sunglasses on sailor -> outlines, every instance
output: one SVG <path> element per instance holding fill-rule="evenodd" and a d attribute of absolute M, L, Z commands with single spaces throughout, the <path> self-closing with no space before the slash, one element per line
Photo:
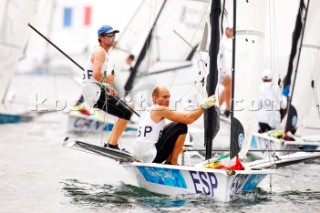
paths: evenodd
<path fill-rule="evenodd" d="M 116 36 L 116 34 L 114 33 L 105 33 L 104 36 L 111 38 Z"/>

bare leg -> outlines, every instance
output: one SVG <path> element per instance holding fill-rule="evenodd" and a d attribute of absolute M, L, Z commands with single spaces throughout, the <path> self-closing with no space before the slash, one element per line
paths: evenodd
<path fill-rule="evenodd" d="M 166 160 L 166 162 L 171 162 L 172 154 L 173 153 L 171 153 Z"/>
<path fill-rule="evenodd" d="M 229 110 L 231 109 L 231 77 L 228 75 L 225 80 L 224 82 L 225 90 L 224 89 L 225 95 L 224 93 L 225 97 L 226 105 L 226 109 Z"/>
<path fill-rule="evenodd" d="M 226 90 L 227 89 L 224 89 L 219 96 L 219 106 L 220 106 L 224 103 L 226 98 L 225 99 L 226 94 L 225 96 Z"/>
<path fill-rule="evenodd" d="M 118 141 L 121 135 L 125 129 L 129 121 L 124 119 L 118 119 L 118 120 L 115 124 L 112 130 L 111 135 L 108 141 L 109 144 L 113 145 L 117 145 L 118 143 Z"/>
<path fill-rule="evenodd" d="M 169 162 L 174 165 L 176 165 L 178 161 L 178 157 L 180 153 L 181 153 L 183 149 L 183 145 L 187 134 L 182 134 L 184 135 L 179 135 L 179 136 L 176 141 L 173 151 L 169 157 L 167 158 L 167 162 Z"/>
<path fill-rule="evenodd" d="M 228 74 L 222 84 L 224 86 L 224 90 L 222 92 L 219 98 L 219 106 L 221 106 L 225 101 L 226 103 L 226 110 L 230 110 L 231 108 L 231 78 Z"/>

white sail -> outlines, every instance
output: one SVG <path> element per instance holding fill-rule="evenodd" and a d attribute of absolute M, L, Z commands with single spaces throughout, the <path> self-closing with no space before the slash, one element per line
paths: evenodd
<path fill-rule="evenodd" d="M 206 19 L 206 11 L 208 10 L 209 2 L 203 1 L 167 1 L 156 25 L 153 35 L 153 39 L 148 53 L 142 65 L 139 69 L 139 75 L 141 80 L 137 82 L 136 88 L 141 88 L 153 81 L 153 85 L 145 89 L 149 89 L 157 85 L 162 85 L 164 84 L 169 87 L 172 95 L 172 102 L 177 101 L 172 107 L 183 107 L 188 101 L 187 97 L 193 97 L 193 94 L 196 94 L 200 91 L 191 90 L 192 85 L 197 77 L 198 68 L 193 61 L 187 61 L 188 56 L 192 54 L 193 48 L 196 48 L 199 44 Z M 158 73 L 166 69 L 171 70 L 168 72 Z M 152 94 L 145 94 L 146 97 L 150 97 Z M 179 67 L 185 67 L 180 70 Z"/>
<path fill-rule="evenodd" d="M 313 90 L 311 86 L 311 80 L 313 80 L 315 84 L 317 90 L 317 94 L 320 94 L 320 74 L 319 70 L 320 62 L 319 58 L 320 56 L 320 36 L 318 28 L 320 17 L 319 11 L 320 9 L 320 1 L 310 0 L 306 23 L 300 58 L 300 60 L 297 72 L 297 78 L 295 86 L 292 100 L 292 104 L 296 107 L 298 114 L 298 130 L 307 126 L 312 127 L 319 127 L 320 119 L 317 115 L 315 104 L 315 99 Z M 310 115 L 313 116 L 311 119 Z"/>
<path fill-rule="evenodd" d="M 306 26 L 304 34 L 298 69 L 296 67 L 298 60 L 300 44 L 302 37 L 301 33 L 300 39 L 297 43 L 297 51 L 293 63 L 291 83 L 291 96 L 294 87 L 294 92 L 292 101 L 292 105 L 297 109 L 298 119 L 298 134 L 289 136 L 293 139 L 278 139 L 275 135 L 281 133 L 282 129 L 268 132 L 261 134 L 256 132 L 252 138 L 251 149 L 282 150 L 280 149 L 293 150 L 303 149 L 312 150 L 317 149 L 319 145 L 319 135 L 307 136 L 305 135 L 313 132 L 304 127 L 318 128 L 320 125 L 320 119 L 318 119 L 317 110 L 315 106 L 315 97 L 314 91 L 311 87 L 311 80 L 313 80 L 317 90 L 315 93 L 319 93 L 319 87 L 316 86 L 319 81 L 319 75 L 317 71 L 318 62 L 316 60 L 319 55 L 319 37 L 316 28 L 317 19 L 319 19 L 317 12 L 319 9 L 319 3 L 315 1 L 310 1 L 309 9 L 306 22 Z M 292 45 L 293 32 L 295 27 L 300 0 L 290 1 L 271 1 L 268 10 L 269 17 L 267 22 L 266 45 L 265 67 L 273 69 L 273 84 L 277 84 L 278 80 L 283 80 L 288 71 L 288 67 L 290 54 L 293 48 Z M 288 153 L 276 152 L 275 153 L 265 152 L 251 152 L 256 157 L 261 158 L 273 156 L 280 156 Z M 295 85 L 293 86 L 295 71 L 297 71 L 297 76 Z M 286 121 L 286 116 L 281 124 L 284 129 Z M 279 86 L 278 95 L 281 96 L 282 90 Z M 302 21 L 306 10 L 302 10 Z M 308 1 L 304 1 L 306 8 Z M 302 137 L 297 137 L 297 135 L 302 135 Z M 285 9 L 286 13 L 282 13 Z"/>
<path fill-rule="evenodd" d="M 298 115 L 298 131 L 302 130 L 306 127 L 318 127 L 320 124 L 320 119 L 314 119 L 317 113 L 317 110 L 315 106 L 315 99 L 311 85 L 311 80 L 314 80 L 316 86 L 319 82 L 319 72 L 317 72 L 319 52 L 320 41 L 319 40 L 319 34 L 317 31 L 317 22 L 320 18 L 318 13 L 319 9 L 319 2 L 317 1 L 311 0 L 309 6 L 300 58 L 299 65 L 297 72 L 298 73 L 292 101 L 292 105 L 297 109 Z M 272 29 L 272 31 L 266 34 L 266 46 L 269 51 L 266 55 L 264 64 L 273 70 L 274 83 L 276 83 L 279 78 L 282 80 L 286 74 L 288 67 L 288 63 L 291 49 L 292 37 L 292 33 L 294 29 L 300 0 L 286 0 L 278 1 L 274 0 L 270 6 L 271 26 L 267 26 L 267 30 Z M 295 73 L 298 55 L 298 50 L 293 63 L 293 73 Z M 306 7 L 308 1 L 304 1 Z M 297 49 L 299 48 L 300 42 L 299 40 Z M 318 91 L 317 92 L 319 95 L 319 86 L 317 86 Z M 282 93 L 279 89 L 279 95 Z M 282 13 L 285 9 L 286 13 Z"/>
<path fill-rule="evenodd" d="M 234 115 L 243 125 L 245 133 L 245 142 L 242 144 L 243 148 L 240 153 L 240 157 L 244 157 L 250 141 L 252 133 L 257 130 L 257 122 L 256 118 L 257 102 L 259 95 L 259 90 L 261 82 L 260 74 L 263 68 L 263 60 L 265 36 L 266 16 L 266 11 L 267 1 L 254 0 L 252 1 L 237 1 L 236 45 L 235 68 L 235 90 Z M 224 20 L 229 22 L 223 26 L 233 26 L 232 19 L 232 1 L 226 1 L 226 7 L 228 11 L 228 15 Z"/>
<path fill-rule="evenodd" d="M 165 9 L 158 22 L 156 30 L 156 38 L 158 58 L 159 61 L 176 61 L 178 62 L 186 60 L 187 56 L 191 52 L 193 48 L 197 46 L 202 35 L 202 30 L 204 27 L 205 12 L 208 7 L 208 2 L 186 1 L 168 1 Z M 174 44 L 174 47 L 171 45 Z"/>
<path fill-rule="evenodd" d="M 127 24 L 127 25 L 124 29 L 120 31 L 119 38 L 111 55 L 110 61 L 114 64 L 117 69 L 121 68 L 125 62 L 126 58 L 129 54 L 133 54 L 137 56 L 142 47 L 151 28 L 155 18 L 159 11 L 164 1 L 165 0 L 157 1 L 153 1 L 145 0 L 141 2 L 139 7 Z"/>
<path fill-rule="evenodd" d="M 180 84 L 188 84 L 188 88 L 192 84 L 195 78 L 190 75 L 196 76 L 195 68 L 192 70 L 182 69 L 172 72 L 177 67 L 192 67 L 192 62 L 186 60 L 192 49 L 198 45 L 204 24 L 205 20 L 205 12 L 208 8 L 209 2 L 205 1 L 143 1 L 141 6 L 129 22 L 127 28 L 120 32 L 120 36 L 115 48 L 111 54 L 111 68 L 115 67 L 116 74 L 118 75 L 117 81 L 121 82 L 117 89 L 125 84 L 130 72 L 120 68 L 129 66 L 124 66 L 125 61 L 129 54 L 133 54 L 136 61 L 144 43 L 160 10 L 160 7 L 165 3 L 162 11 L 152 33 L 152 38 L 150 43 L 148 43 L 148 50 L 146 55 L 138 68 L 138 72 L 135 80 L 133 89 L 135 93 L 142 91 L 151 90 L 154 85 L 166 83 L 165 84 L 173 89 L 171 94 L 180 93 L 180 98 L 187 88 L 179 88 L 175 91 L 174 85 Z M 171 72 L 157 73 L 169 68 Z M 150 94 L 143 94 L 143 98 L 149 98 Z M 181 72 L 184 78 L 179 77 Z M 185 78 L 186 75 L 191 78 Z M 122 70 L 125 72 L 118 72 Z"/>
<path fill-rule="evenodd" d="M 1 1 L 0 8 L 1 13 L 0 26 L 1 33 L 0 36 L 0 97 L 2 105 L 5 101 L 5 95 L 13 75 L 16 70 L 18 64 L 24 55 L 24 52 L 31 32 L 28 28 L 27 23 L 34 20 L 34 16 L 37 8 L 38 0 L 28 0 L 24 1 L 14 0 L 8 0 L 4 1 Z"/>
<path fill-rule="evenodd" d="M 114 69 L 117 75 L 116 88 L 121 98 L 124 94 L 124 86 L 129 76 L 129 71 L 130 66 L 126 64 L 126 60 L 129 55 L 133 54 L 136 60 L 149 33 L 151 29 L 155 19 L 161 8 L 165 0 L 157 1 L 143 0 L 138 8 L 133 14 L 131 18 L 128 22 L 124 29 L 121 29 L 115 46 L 112 51 L 110 55 L 110 60 L 108 69 L 110 70 Z"/>

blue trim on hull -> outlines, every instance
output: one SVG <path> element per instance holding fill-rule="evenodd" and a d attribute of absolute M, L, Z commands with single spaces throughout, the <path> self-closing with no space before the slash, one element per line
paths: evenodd
<path fill-rule="evenodd" d="M 245 191 L 249 191 L 255 189 L 256 189 L 257 185 L 263 180 L 266 175 L 267 174 L 263 174 L 259 175 L 253 175 L 250 177 L 249 178 L 245 184 L 242 190 Z"/>
<path fill-rule="evenodd" d="M 182 188 L 187 188 L 187 186 L 183 176 L 180 171 L 180 170 L 175 169 L 161 168 L 138 166 L 138 169 L 145 179 L 146 181 L 158 184 Z"/>
<path fill-rule="evenodd" d="M 19 115 L 13 115 L 0 113 L 0 124 L 11 123 L 17 123 L 21 121 L 21 116 Z"/>
<path fill-rule="evenodd" d="M 112 129 L 114 125 L 113 123 L 109 123 L 105 125 L 103 129 L 103 131 L 112 131 Z M 132 131 L 137 131 L 137 128 L 127 127 L 125 128 L 125 132 Z"/>

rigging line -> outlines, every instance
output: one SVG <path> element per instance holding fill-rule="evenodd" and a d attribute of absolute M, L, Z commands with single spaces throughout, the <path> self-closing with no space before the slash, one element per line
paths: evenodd
<path fill-rule="evenodd" d="M 123 1 L 121 8 L 123 9 L 121 10 L 126 12 L 123 12 L 127 14 L 125 15 L 128 15 L 127 8 L 132 8 L 132 1 L 130 1 L 130 3 L 125 2 L 127 1 Z M 125 16 L 123 15 L 119 16 L 122 17 L 118 19 L 118 27 L 123 21 Z M 127 20 L 127 17 L 126 18 Z"/>
<path fill-rule="evenodd" d="M 184 43 L 187 44 L 190 48 L 194 48 L 193 47 L 189 42 L 190 41 L 188 41 L 180 34 L 175 30 L 173 31 L 182 41 L 186 42 Z"/>
<path fill-rule="evenodd" d="M 94 104 L 93 104 L 90 106 L 88 112 L 89 110 L 90 114 L 93 109 L 93 119 L 96 118 L 100 118 L 100 114 L 97 111 L 101 109 L 94 109 Z M 86 123 L 89 119 L 89 117 L 86 117 L 77 135 L 76 140 L 78 140 L 78 138 L 79 138 L 82 131 L 82 129 Z M 94 123 L 90 123 L 90 126 L 89 126 L 87 131 L 85 132 L 85 136 L 83 137 L 87 138 L 89 133 L 94 127 Z M 104 119 L 104 123 L 102 131 L 102 136 L 103 138 L 103 134 L 105 123 L 106 123 Z M 104 112 L 104 116 L 108 113 Z M 106 104 L 106 103 L 107 102 L 103 103 Z M 98 122 L 100 122 L 99 120 Z"/>
<path fill-rule="evenodd" d="M 273 72 L 274 73 L 276 72 L 276 75 L 279 79 L 281 78 L 280 73 L 278 70 L 277 73 L 276 70 L 277 65 L 276 65 L 278 57 L 278 53 L 276 47 L 277 41 L 277 37 L 276 28 L 277 22 L 274 20 L 277 20 L 276 15 L 276 10 L 275 1 L 273 0 L 269 0 L 269 18 L 270 44 L 270 52 L 271 58 L 270 56 L 271 69 Z M 273 11 L 272 13 L 270 12 Z"/>
<path fill-rule="evenodd" d="M 318 45 L 307 44 L 303 44 L 302 47 L 307 48 L 315 49 L 319 50 L 320 48 L 320 46 Z"/>
<path fill-rule="evenodd" d="M 197 24 L 197 28 L 194 33 L 189 43 L 192 43 L 195 38 L 196 33 L 198 32 L 201 24 L 202 23 L 203 23 L 205 17 L 206 19 L 206 16 L 208 9 L 210 5 L 210 3 L 209 3 L 206 9 L 202 15 L 202 16 L 198 25 Z M 188 54 L 188 50 L 187 47 L 183 58 L 186 58 L 187 52 Z"/>
<path fill-rule="evenodd" d="M 201 24 L 204 20 L 206 17 L 207 12 L 210 5 L 209 3 L 206 9 L 202 15 L 200 22 L 198 25 L 196 30 L 193 35 L 191 39 L 191 42 L 188 43 L 191 43 L 192 42 L 195 36 L 199 29 Z M 178 74 L 178 72 L 175 72 L 175 74 L 173 80 L 171 82 L 171 86 L 168 88 L 171 88 Z M 185 58 L 187 54 L 188 50 L 187 47 L 184 55 L 183 58 Z M 181 63 L 183 62 L 182 60 Z"/>
<path fill-rule="evenodd" d="M 150 7 L 149 20 L 151 21 L 149 22 L 152 35 L 150 36 L 152 37 L 154 36 L 156 25 L 157 27 L 157 21 L 159 17 L 162 12 L 162 7 L 163 9 L 166 0 L 164 0 L 164 2 L 158 13 L 157 14 L 157 10 L 158 0 L 156 0 L 156 2 L 154 8 Z M 151 52 L 150 47 L 152 42 L 154 38 L 148 39 L 147 37 L 146 51 L 146 55 L 149 51 L 149 53 L 147 57 L 145 57 L 145 65 L 146 69 L 144 71 L 143 70 L 141 75 L 145 82 L 147 83 L 148 81 L 147 77 L 148 75 L 148 70 L 150 69 L 151 65 L 150 60 L 151 62 Z M 143 90 L 139 90 L 141 91 L 141 97 L 143 97 Z M 157 41 L 157 38 L 154 39 Z M 153 9 L 154 11 L 151 10 Z M 141 65 L 140 68 L 141 70 Z M 137 74 L 136 77 L 137 79 Z"/>
<path fill-rule="evenodd" d="M 182 98 L 183 99 L 184 98 L 187 93 L 188 95 L 188 93 L 191 89 L 192 88 L 195 86 L 196 82 L 196 80 L 186 91 L 180 98 L 180 102 Z"/>
<path fill-rule="evenodd" d="M 106 101 L 105 101 L 103 106 L 102 108 L 106 107 L 106 111 L 105 109 L 104 114 L 103 127 L 101 133 L 101 139 L 100 144 L 101 146 L 104 145 L 103 139 L 104 133 L 104 128 L 106 124 L 106 120 L 107 108 L 108 106 L 107 105 L 108 99 L 106 93 L 105 96 Z M 108 121 L 107 124 L 108 126 Z M 108 127 L 107 130 L 108 132 Z"/>
<path fill-rule="evenodd" d="M 89 119 L 89 116 L 88 116 L 84 118 L 84 122 L 82 124 L 79 131 L 77 132 L 76 136 L 76 140 L 78 140 L 79 136 L 80 138 L 81 132 L 82 130 L 85 125 Z M 89 110 L 88 110 L 91 115 L 91 111 L 92 109 L 94 104 L 92 104 L 89 108 Z M 86 133 L 86 137 L 89 131 L 92 127 L 91 128 L 91 123 L 90 125 L 87 132 Z"/>
<path fill-rule="evenodd" d="M 147 78 L 146 78 L 149 74 L 150 76 L 150 73 L 144 72 L 143 71 L 143 75 L 142 75 L 146 82 L 147 80 Z M 149 60 L 147 64 L 151 65 L 150 64 L 151 54 L 149 54 Z M 186 53 L 183 55 L 186 56 L 187 50 Z M 157 39 L 156 37 L 156 41 L 159 41 Z M 171 87 L 172 86 L 168 87 L 171 88 Z M 158 46 L 157 48 L 159 48 Z"/>
<path fill-rule="evenodd" d="M 276 14 L 275 10 L 276 12 L 275 0 L 273 0 L 272 6 L 272 10 L 274 11 L 272 15 L 273 17 L 273 48 L 273 56 L 272 54 L 273 58 L 272 60 L 273 62 L 273 67 L 274 65 L 273 69 L 275 70 L 279 70 L 276 68 L 278 67 L 277 64 L 277 60 L 274 60 L 278 58 L 279 58 L 278 53 L 278 51 L 276 51 L 276 45 L 278 42 L 277 32 L 276 27 L 277 23 L 276 21 L 277 19 Z M 281 78 L 280 73 L 280 71 L 277 71 L 278 75 L 279 80 Z"/>
<path fill-rule="evenodd" d="M 201 81 L 196 81 L 194 82 L 189 82 L 185 83 L 175 84 L 174 87 L 182 86 L 186 85 L 190 85 L 195 84 L 200 82 Z M 140 92 L 142 92 L 146 89 L 144 87 L 140 87 L 139 89 L 132 90 L 133 93 L 136 94 Z"/>
<path fill-rule="evenodd" d="M 269 0 L 269 23 L 270 39 L 270 48 L 271 58 L 270 56 L 271 64 L 271 70 L 275 71 L 274 70 L 274 66 L 273 59 L 274 54 L 273 53 L 274 49 L 273 51 L 273 37 L 272 24 L 273 24 L 271 16 L 271 0 Z"/>
<path fill-rule="evenodd" d="M 317 113 L 320 119 L 320 108 L 318 96 L 317 92 L 317 88 L 316 88 L 314 80 L 312 78 L 311 82 L 311 86 L 313 91 L 315 103 L 315 108 L 316 106 Z"/>
<path fill-rule="evenodd" d="M 137 75 L 136 78 L 140 78 L 149 76 L 154 75 L 160 74 L 163 73 L 171 72 L 182 69 L 190 67 L 192 67 L 193 64 L 191 63 L 186 65 L 182 65 L 179 67 L 174 67 L 155 71 L 147 73 L 147 69 L 144 71 L 141 72 L 145 73 L 147 74 L 145 74 Z"/>
<path fill-rule="evenodd" d="M 195 81 L 193 82 L 189 82 L 177 84 L 174 84 L 173 87 L 181 86 L 185 85 L 189 85 L 193 86 L 191 85 L 198 83 L 202 83 L 199 81 Z"/>
<path fill-rule="evenodd" d="M 139 68 L 140 67 L 142 62 L 146 59 L 150 44 L 149 44 L 153 38 L 153 32 L 161 13 L 167 1 L 168 0 L 164 0 L 161 6 L 160 7 L 159 12 L 155 15 L 155 19 L 153 20 L 152 25 L 150 29 L 148 29 L 148 33 L 146 38 L 144 42 L 140 52 L 137 58 L 136 62 L 134 66 L 130 68 L 130 72 L 131 71 L 128 79 L 124 86 L 126 94 L 127 95 L 128 95 L 133 87 L 134 81 Z"/>
<path fill-rule="evenodd" d="M 194 33 L 192 37 L 190 42 L 188 43 L 192 43 L 193 39 L 194 41 L 195 36 L 199 29 L 202 22 L 206 19 L 206 15 L 209 7 L 210 5 L 210 3 L 209 3 L 206 9 L 202 15 L 201 19 L 198 25 L 197 24 L 197 28 Z M 174 77 L 172 79 L 171 83 L 169 87 L 169 89 L 171 88 L 173 84 L 176 79 L 178 72 L 175 72 Z M 186 48 L 185 53 L 183 56 L 183 58 L 186 58 L 188 52 L 188 48 Z M 181 59 L 181 63 L 185 61 Z"/>
<path fill-rule="evenodd" d="M 129 17 L 124 25 L 126 25 L 125 26 L 119 36 L 117 43 L 121 42 L 123 40 L 123 36 L 126 35 L 127 31 L 128 30 L 131 23 L 137 15 L 144 2 L 144 0 L 142 0 L 138 7 L 136 7 L 136 9 L 134 13 Z M 113 47 L 113 49 L 119 50 L 123 52 L 129 53 L 130 54 L 132 50 L 132 48 L 129 50 L 121 48 L 118 47 L 117 44 Z M 113 54 L 115 55 L 115 59 L 119 58 L 119 56 L 120 52 L 117 51 Z M 133 8 L 132 7 L 131 2 L 130 0 L 130 4 L 129 9 Z"/>
<path fill-rule="evenodd" d="M 29 23 L 28 22 L 28 26 L 44 39 L 50 44 L 54 47 L 62 54 L 72 62 L 79 68 L 83 71 L 85 69 L 75 61 L 68 55 L 52 42 L 45 36 Z M 127 104 L 117 96 L 114 96 L 117 101 L 125 107 L 135 114 L 139 117 L 141 116 L 133 109 Z M 109 88 L 105 87 L 105 88 L 109 93 Z"/>

